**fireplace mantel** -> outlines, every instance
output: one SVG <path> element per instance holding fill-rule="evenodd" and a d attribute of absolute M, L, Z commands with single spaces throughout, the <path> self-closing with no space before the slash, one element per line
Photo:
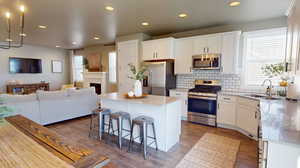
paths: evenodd
<path fill-rule="evenodd" d="M 108 77 L 107 72 L 92 72 L 84 71 L 83 76 L 84 87 L 90 87 L 91 82 L 92 83 L 96 83 L 101 84 L 101 93 L 104 94 L 102 93 L 107 93 L 107 85 Z"/>

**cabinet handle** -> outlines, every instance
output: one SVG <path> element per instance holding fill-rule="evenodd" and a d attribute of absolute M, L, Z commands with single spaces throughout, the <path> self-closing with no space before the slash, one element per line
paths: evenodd
<path fill-rule="evenodd" d="M 203 53 L 205 53 L 206 48 L 203 48 Z"/>
<path fill-rule="evenodd" d="M 219 102 L 218 104 L 218 110 L 219 108 Z"/>
<path fill-rule="evenodd" d="M 188 104 L 186 99 L 185 101 L 185 105 L 187 105 Z"/>
<path fill-rule="evenodd" d="M 257 119 L 257 109 L 255 112 L 255 119 Z"/>
<path fill-rule="evenodd" d="M 156 58 L 158 58 L 158 52 L 156 52 Z"/>
<path fill-rule="evenodd" d="M 225 96 L 224 100 L 232 100 L 230 98 L 226 98 Z"/>
<path fill-rule="evenodd" d="M 155 51 L 153 54 L 153 58 L 155 58 Z"/>
<path fill-rule="evenodd" d="M 209 53 L 209 48 L 207 48 L 207 53 Z"/>
<path fill-rule="evenodd" d="M 192 67 L 190 67 L 190 72 L 192 72 Z"/>

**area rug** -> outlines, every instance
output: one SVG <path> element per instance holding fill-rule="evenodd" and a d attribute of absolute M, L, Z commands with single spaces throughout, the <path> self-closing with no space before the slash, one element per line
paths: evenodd
<path fill-rule="evenodd" d="M 239 150 L 240 142 L 241 141 L 210 133 L 206 133 L 194 146 L 184 157 L 176 167 L 177 168 L 234 168 L 237 155 L 237 154 Z"/>

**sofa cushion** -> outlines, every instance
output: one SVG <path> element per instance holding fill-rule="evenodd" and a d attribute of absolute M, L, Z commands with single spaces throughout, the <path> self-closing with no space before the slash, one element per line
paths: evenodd
<path fill-rule="evenodd" d="M 0 98 L 3 99 L 4 103 L 14 103 L 29 102 L 37 101 L 37 96 L 36 94 L 22 95 L 12 95 L 6 94 L 2 94 L 1 93 Z"/>
<path fill-rule="evenodd" d="M 95 88 L 93 87 L 88 87 L 90 88 L 75 89 L 67 89 L 68 95 L 72 97 L 77 96 L 75 97 L 80 96 L 91 96 L 95 95 Z"/>
<path fill-rule="evenodd" d="M 37 94 L 38 100 L 42 101 L 43 100 L 49 100 L 64 99 L 68 96 L 67 91 L 63 90 L 65 91 L 37 91 Z"/>

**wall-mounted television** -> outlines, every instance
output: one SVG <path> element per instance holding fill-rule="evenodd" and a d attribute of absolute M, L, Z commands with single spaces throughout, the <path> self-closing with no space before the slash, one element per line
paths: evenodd
<path fill-rule="evenodd" d="M 42 61 L 41 59 L 37 59 L 21 58 L 10 57 L 9 60 L 9 69 L 10 73 L 42 73 Z"/>

